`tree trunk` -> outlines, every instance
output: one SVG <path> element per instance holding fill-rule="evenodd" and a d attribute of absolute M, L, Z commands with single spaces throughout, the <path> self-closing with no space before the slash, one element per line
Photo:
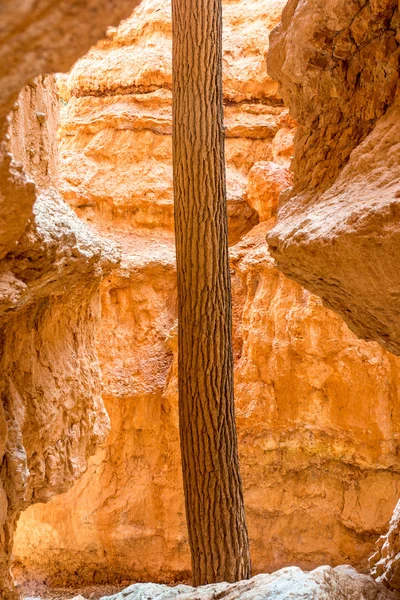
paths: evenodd
<path fill-rule="evenodd" d="M 230 271 L 229 266 L 225 176 L 222 81 L 222 9 L 220 0 L 173 0 L 173 150 L 175 221 L 178 278 L 179 358 L 178 370 L 180 431 L 186 513 L 192 560 L 193 584 L 198 585 L 221 581 L 231 582 L 250 577 L 251 567 L 238 455 L 234 408 Z"/>

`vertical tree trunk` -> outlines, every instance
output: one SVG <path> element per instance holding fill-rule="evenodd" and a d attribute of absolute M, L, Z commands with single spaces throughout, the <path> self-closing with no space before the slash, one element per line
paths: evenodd
<path fill-rule="evenodd" d="M 221 0 L 173 0 L 173 149 L 175 220 L 178 284 L 179 346 L 179 405 L 181 446 L 186 512 L 192 560 L 193 585 L 222 581 L 235 581 L 248 578 L 251 572 L 248 539 L 239 466 L 234 409 L 230 272 L 229 267 L 226 198 L 222 90 L 222 13 Z"/>

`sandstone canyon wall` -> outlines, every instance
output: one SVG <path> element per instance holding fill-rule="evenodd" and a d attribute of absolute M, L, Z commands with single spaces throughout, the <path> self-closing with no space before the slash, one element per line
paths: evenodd
<path fill-rule="evenodd" d="M 400 5 L 397 0 L 387 0 L 326 3 L 318 0 L 302 2 L 291 0 L 286 7 L 281 24 L 272 35 L 268 69 L 281 84 L 281 90 L 292 114 L 300 123 L 295 143 L 293 190 L 282 198 L 277 225 L 268 236 L 270 251 L 284 273 L 321 296 L 325 305 L 335 309 L 361 338 L 375 340 L 395 354 L 399 354 L 399 263 L 400 91 Z M 373 575 L 393 589 L 400 590 L 399 531 L 399 510 L 397 506 L 386 535 L 381 537 L 370 561 Z"/>
<path fill-rule="evenodd" d="M 272 76 L 281 83 L 283 96 L 293 115 L 300 123 L 295 145 L 294 186 L 291 196 L 280 208 L 278 223 L 268 237 L 271 252 L 280 270 L 322 297 L 325 304 L 340 314 L 355 333 L 364 339 L 377 341 L 396 355 L 400 354 L 400 322 L 399 318 L 400 200 L 400 95 L 399 86 L 400 16 L 398 0 L 304 0 L 290 0 L 285 10 L 282 23 L 272 36 L 269 69 Z"/>
<path fill-rule="evenodd" d="M 94 331 L 99 315 L 98 289 L 101 279 L 117 261 L 111 250 L 92 235 L 60 198 L 55 188 L 55 127 L 54 108 L 58 109 L 53 76 L 34 81 L 21 93 L 13 111 L 10 146 L 14 157 L 24 165 L 27 173 L 35 179 L 30 183 L 36 195 L 32 216 L 25 231 L 13 248 L 1 261 L 0 274 L 1 406 L 1 525 L 2 555 L 0 578 L 8 591 L 0 590 L 1 597 L 11 595 L 11 584 L 7 582 L 14 529 L 20 512 L 33 502 L 46 502 L 52 495 L 64 492 L 87 467 L 87 460 L 108 432 L 108 419 L 100 394 L 100 374 L 95 345 Z"/>
<path fill-rule="evenodd" d="M 20 520 L 16 542 L 17 572 L 57 583 L 104 582 L 135 579 L 172 580 L 188 577 L 190 562 L 185 526 L 179 452 L 176 373 L 176 310 L 171 153 L 171 34 L 170 7 L 166 0 L 145 0 L 133 14 L 75 65 L 63 87 L 63 97 L 68 100 L 67 113 L 60 129 L 61 189 L 64 197 L 92 230 L 121 248 L 121 266 L 102 282 L 102 321 L 97 343 L 103 375 L 103 398 L 112 424 L 107 444 L 90 459 L 88 470 L 66 494 L 28 509 Z M 399 436 L 400 432 L 399 360 L 374 343 L 359 341 L 337 315 L 323 307 L 320 300 L 276 271 L 264 239 L 274 225 L 279 193 L 292 184 L 288 168 L 294 124 L 283 107 L 276 83 L 265 73 L 269 31 L 278 23 L 284 0 L 256 0 L 249 8 L 245 1 L 229 0 L 224 5 L 225 34 L 224 74 L 228 196 L 234 311 L 237 421 L 254 571 L 269 571 L 292 563 L 308 569 L 321 564 L 351 563 L 363 569 L 377 536 L 384 532 L 400 492 Z"/>
<path fill-rule="evenodd" d="M 132 9 L 133 2 L 94 2 L 68 1 L 6 2 L 1 5 L 0 45 L 0 397 L 0 597 L 5 600 L 16 597 L 10 572 L 10 561 L 14 532 L 20 511 L 35 502 L 46 502 L 52 495 L 64 492 L 87 467 L 87 460 L 108 432 L 109 422 L 100 393 L 100 373 L 94 334 L 99 315 L 98 289 L 101 279 L 118 263 L 117 254 L 110 244 L 98 239 L 58 195 L 58 170 L 56 133 L 58 124 L 58 101 L 54 77 L 38 75 L 69 67 L 103 33 L 110 22 L 119 20 Z"/>

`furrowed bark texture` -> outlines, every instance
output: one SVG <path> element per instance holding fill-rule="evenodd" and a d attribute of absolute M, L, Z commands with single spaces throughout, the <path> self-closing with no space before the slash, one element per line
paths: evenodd
<path fill-rule="evenodd" d="M 222 12 L 220 0 L 173 0 L 173 160 L 178 287 L 179 345 L 179 400 L 181 445 L 185 498 L 194 585 L 223 581 L 235 581 L 248 578 L 251 572 L 248 539 L 239 466 L 234 407 L 231 319 L 231 290 L 228 252 L 222 90 Z"/>

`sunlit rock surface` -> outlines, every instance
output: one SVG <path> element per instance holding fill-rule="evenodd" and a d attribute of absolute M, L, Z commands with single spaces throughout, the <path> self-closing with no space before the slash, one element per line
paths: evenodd
<path fill-rule="evenodd" d="M 79 61 L 62 85 L 62 97 L 70 100 L 60 133 L 61 187 L 64 197 L 91 228 L 120 247 L 122 263 L 102 284 L 102 323 L 97 342 L 103 374 L 103 397 L 112 423 L 107 445 L 91 459 L 89 469 L 68 493 L 44 506 L 31 507 L 20 520 L 16 543 L 17 574 L 48 579 L 52 583 L 86 583 L 144 579 L 156 581 L 188 579 L 190 562 L 186 533 L 179 453 L 176 366 L 176 284 L 173 230 L 171 131 L 171 30 L 169 5 L 161 0 L 144 1 L 131 17 Z M 234 310 L 234 344 L 236 372 L 236 404 L 242 468 L 254 571 L 264 572 L 295 564 L 307 569 L 323 564 L 351 563 L 364 569 L 377 537 L 384 532 L 400 493 L 399 435 L 400 431 L 399 360 L 377 345 L 358 340 L 336 314 L 323 307 L 320 300 L 278 272 L 268 252 L 265 237 L 275 223 L 279 193 L 292 183 L 289 169 L 294 123 L 282 106 L 275 83 L 265 74 L 269 31 L 277 22 L 284 3 L 259 0 L 250 6 L 245 2 L 226 2 L 224 67 L 228 197 Z"/>
<path fill-rule="evenodd" d="M 30 80 L 41 74 L 68 70 L 74 62 L 81 56 L 102 36 L 109 25 L 116 24 L 130 13 L 138 1 L 134 0 L 49 0 L 22 1 L 2 0 L 1 9 L 0 40 L 0 77 L 2 84 L 0 90 L 0 123 L 2 122 L 23 86 Z"/>

